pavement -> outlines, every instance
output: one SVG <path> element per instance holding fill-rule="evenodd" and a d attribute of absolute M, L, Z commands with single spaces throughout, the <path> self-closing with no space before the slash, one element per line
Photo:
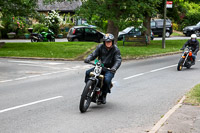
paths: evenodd
<path fill-rule="evenodd" d="M 158 131 L 157 133 L 200 133 L 200 106 L 195 106 L 183 104 L 180 108 L 179 108 L 169 117 Z"/>
<path fill-rule="evenodd" d="M 167 118 L 161 126 L 156 131 L 156 133 L 200 133 L 200 106 L 194 106 L 182 103 L 181 103 L 180 107 L 179 107 L 172 112 Z M 30 42 L 30 39 L 22 39 L 18 40 L 14 39 L 12 40 L 8 39 L 10 40 L 0 40 L 0 42 Z M 67 42 L 67 39 L 56 39 L 56 42 Z"/>

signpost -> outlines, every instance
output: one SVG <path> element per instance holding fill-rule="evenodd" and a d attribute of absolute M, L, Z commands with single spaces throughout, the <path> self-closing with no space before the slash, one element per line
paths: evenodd
<path fill-rule="evenodd" d="M 162 43 L 162 48 L 165 48 L 165 41 L 166 27 L 166 8 L 172 8 L 172 4 L 173 2 L 172 1 L 168 1 L 164 0 L 164 4 L 165 2 L 164 7 L 164 17 L 163 26 L 163 30 Z"/>
<path fill-rule="evenodd" d="M 167 0 L 166 5 L 167 3 L 166 8 L 172 8 L 172 3 L 174 2 L 170 1 L 168 1 Z"/>

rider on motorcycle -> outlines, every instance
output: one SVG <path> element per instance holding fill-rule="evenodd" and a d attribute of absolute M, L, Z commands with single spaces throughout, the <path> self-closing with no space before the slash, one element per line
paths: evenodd
<path fill-rule="evenodd" d="M 120 50 L 118 48 L 114 43 L 114 37 L 112 34 L 108 33 L 103 38 L 103 44 L 98 45 L 96 49 L 89 55 L 88 56 L 84 61 L 86 63 L 88 63 L 93 60 L 97 58 L 102 61 L 102 62 L 106 68 L 110 69 L 111 70 L 107 70 L 103 69 L 102 73 L 104 76 L 104 84 L 102 88 L 102 95 L 100 98 L 101 101 L 104 105 L 106 102 L 106 97 L 107 93 L 110 93 L 111 83 L 111 81 L 115 74 L 116 70 L 120 67 L 122 59 L 121 58 Z M 85 79 L 85 83 L 87 83 L 89 76 L 90 72 L 91 72 L 95 69 L 93 68 L 92 68 L 88 70 L 87 69 Z"/>
<path fill-rule="evenodd" d="M 191 37 L 191 39 L 190 39 L 185 43 L 181 49 L 182 50 L 184 50 L 186 46 L 187 46 L 191 47 L 192 51 L 192 56 L 193 60 L 192 65 L 196 64 L 195 63 L 195 61 L 197 54 L 197 53 L 199 50 L 199 40 L 198 42 L 196 34 L 192 34 Z"/>

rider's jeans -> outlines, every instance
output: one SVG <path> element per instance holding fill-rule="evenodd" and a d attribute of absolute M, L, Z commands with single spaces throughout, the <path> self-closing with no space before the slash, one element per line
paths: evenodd
<path fill-rule="evenodd" d="M 196 55 L 194 54 L 192 54 L 193 61 L 194 60 L 196 59 Z"/>
<path fill-rule="evenodd" d="M 108 70 L 104 70 L 106 71 L 102 71 L 102 73 L 104 76 L 104 84 L 102 88 L 102 92 L 105 93 L 106 93 L 110 92 L 110 88 L 112 79 L 114 77 L 114 73 L 113 73 Z M 94 68 L 92 68 L 88 70 L 87 69 L 85 79 L 85 83 L 87 83 L 87 80 L 88 82 L 90 72 L 94 71 Z"/>

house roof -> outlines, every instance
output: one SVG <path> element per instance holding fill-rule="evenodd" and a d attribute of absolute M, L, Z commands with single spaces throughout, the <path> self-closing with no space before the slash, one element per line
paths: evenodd
<path fill-rule="evenodd" d="M 57 10 L 63 12 L 75 12 L 73 11 L 82 5 L 82 4 L 81 0 L 71 1 L 73 2 L 68 1 L 60 2 L 56 2 L 52 4 L 46 5 L 43 4 L 43 0 L 38 0 L 38 7 L 37 11 L 44 11 Z"/>

